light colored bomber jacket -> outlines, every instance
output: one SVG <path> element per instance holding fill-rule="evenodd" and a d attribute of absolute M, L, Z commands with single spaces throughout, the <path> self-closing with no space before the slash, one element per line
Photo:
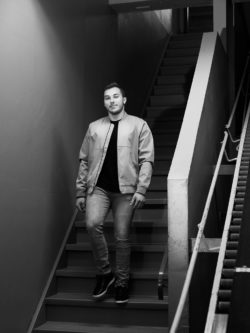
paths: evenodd
<path fill-rule="evenodd" d="M 148 125 L 143 119 L 130 115 L 125 112 L 123 118 L 119 121 L 117 144 L 118 176 L 119 186 L 121 193 L 137 193 L 145 194 L 150 183 L 152 174 L 152 168 L 154 161 L 154 148 L 153 137 Z M 110 121 L 108 116 L 91 123 L 89 126 L 81 147 L 79 157 L 80 163 L 78 175 L 76 182 L 76 197 L 85 197 L 87 193 L 92 193 L 97 182 L 107 151 L 110 139 L 114 126 Z"/>

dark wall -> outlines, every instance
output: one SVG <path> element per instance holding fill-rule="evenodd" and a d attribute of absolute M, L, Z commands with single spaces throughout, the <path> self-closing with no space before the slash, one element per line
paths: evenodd
<path fill-rule="evenodd" d="M 89 1 L 75 0 L 67 1 L 35 0 L 1 0 L 0 5 L 0 149 L 0 183 L 1 189 L 0 212 L 0 260 L 1 264 L 0 285 L 1 290 L 0 307 L 0 331 L 6 333 L 25 333 L 39 299 L 74 207 L 74 186 L 78 163 L 78 153 L 88 122 L 104 114 L 101 95 L 103 85 L 113 77 L 115 69 L 116 17 L 108 8 L 106 0 L 93 0 Z"/>
<path fill-rule="evenodd" d="M 135 12 L 131 13 L 123 13 L 119 14 L 119 45 L 118 49 L 119 55 L 119 80 L 124 87 L 127 93 L 128 101 L 127 108 L 128 112 L 136 115 L 140 115 L 145 101 L 145 98 L 158 62 L 165 41 L 168 34 L 172 32 L 172 10 L 163 10 L 161 11 Z"/>

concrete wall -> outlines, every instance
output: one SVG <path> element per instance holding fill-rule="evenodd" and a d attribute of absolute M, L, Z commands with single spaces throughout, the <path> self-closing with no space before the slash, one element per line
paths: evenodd
<path fill-rule="evenodd" d="M 0 186 L 1 190 L 0 211 L 0 260 L 1 264 L 0 285 L 1 290 L 0 305 L 0 331 L 6 333 L 25 333 L 40 296 L 64 233 L 72 213 L 74 198 L 74 185 L 78 164 L 78 153 L 83 136 L 89 122 L 103 114 L 102 97 L 102 89 L 104 84 L 113 79 L 115 70 L 116 16 L 108 9 L 106 0 L 70 0 L 53 1 L 47 0 L 0 0 L 0 142 Z"/>
<path fill-rule="evenodd" d="M 154 72 L 156 67 L 167 35 L 172 32 L 172 14 L 171 10 L 165 10 L 161 11 L 138 12 L 126 13 L 120 13 L 118 17 L 119 23 L 119 45 L 118 49 L 119 53 L 119 80 L 124 87 L 128 98 L 127 109 L 129 113 L 137 115 L 141 114 L 149 86 L 150 86 Z"/>
<path fill-rule="evenodd" d="M 200 222 L 212 176 L 213 166 L 216 162 L 220 145 L 220 141 L 223 137 L 223 131 L 228 111 L 227 80 L 227 65 L 225 53 L 221 42 L 217 37 L 216 33 L 207 33 L 203 35 L 201 48 L 187 105 L 182 127 L 171 167 L 168 178 L 168 194 L 169 254 L 169 284 L 170 322 L 172 321 L 184 280 L 189 261 L 189 238 L 196 236 L 198 230 L 197 226 Z M 186 321 L 188 315 L 186 312 Z"/>

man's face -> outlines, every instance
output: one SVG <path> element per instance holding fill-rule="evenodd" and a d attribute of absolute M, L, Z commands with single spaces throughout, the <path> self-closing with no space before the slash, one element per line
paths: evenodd
<path fill-rule="evenodd" d="M 120 113 L 124 110 L 124 106 L 126 102 L 126 97 L 123 97 L 123 96 L 119 88 L 115 87 L 114 87 L 104 91 L 104 105 L 107 110 L 110 114 L 116 115 Z"/>

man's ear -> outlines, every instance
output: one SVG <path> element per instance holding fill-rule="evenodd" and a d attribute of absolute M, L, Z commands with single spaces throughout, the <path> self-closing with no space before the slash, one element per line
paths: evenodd
<path fill-rule="evenodd" d="M 123 104 L 126 104 L 127 100 L 127 98 L 125 96 L 123 99 Z"/>

